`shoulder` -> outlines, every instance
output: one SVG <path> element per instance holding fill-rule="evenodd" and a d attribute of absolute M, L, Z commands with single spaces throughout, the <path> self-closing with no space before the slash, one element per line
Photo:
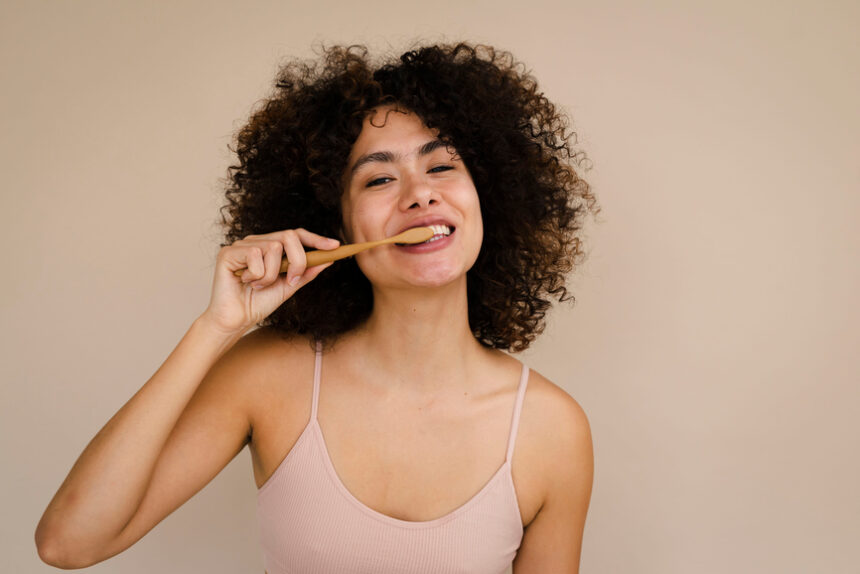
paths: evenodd
<path fill-rule="evenodd" d="M 578 572 L 584 526 L 591 496 L 593 477 L 593 449 L 589 421 L 581 405 L 563 389 L 532 370 L 522 414 L 529 461 L 535 467 L 529 469 L 538 485 L 535 490 L 539 493 L 538 510 L 529 520 L 514 566 L 513 572 Z"/>
<path fill-rule="evenodd" d="M 310 340 L 306 337 L 284 334 L 269 328 L 260 328 L 246 334 L 229 349 L 214 365 L 207 376 L 212 383 L 233 394 L 240 394 L 245 404 L 252 408 L 256 404 L 265 403 L 274 391 L 283 394 L 283 390 L 305 373 L 308 369 L 313 370 L 313 349 Z"/>
<path fill-rule="evenodd" d="M 565 390 L 536 371 L 531 370 L 531 382 L 539 389 L 535 397 L 535 401 L 541 401 L 541 405 L 546 409 L 545 414 L 549 416 L 548 422 L 561 429 L 571 431 L 574 435 L 579 431 L 588 429 L 588 421 L 586 413 L 580 403 Z"/>
<path fill-rule="evenodd" d="M 276 434 L 283 431 L 283 419 L 298 420 L 304 417 L 303 413 L 310 401 L 314 368 L 314 356 L 313 341 L 309 337 L 287 334 L 265 327 L 247 333 L 221 358 L 210 373 L 221 387 L 224 401 L 243 411 L 251 430 L 253 448 L 260 448 L 259 441 L 268 434 L 267 429 Z"/>
<path fill-rule="evenodd" d="M 536 371 L 531 369 L 522 412 L 523 429 L 528 447 L 529 462 L 541 471 L 543 504 L 566 489 L 582 489 L 587 485 L 590 490 L 593 467 L 593 445 L 589 420 L 582 405 L 565 390 Z"/>
<path fill-rule="evenodd" d="M 220 360 L 220 367 L 236 370 L 245 374 L 239 378 L 248 379 L 258 379 L 260 375 L 276 370 L 281 371 L 282 367 L 300 361 L 306 361 L 308 357 L 313 355 L 312 343 L 307 337 L 284 334 L 270 328 L 259 328 L 244 335 Z"/>

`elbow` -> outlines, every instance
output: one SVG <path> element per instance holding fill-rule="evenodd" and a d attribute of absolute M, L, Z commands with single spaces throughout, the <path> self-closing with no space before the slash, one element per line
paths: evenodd
<path fill-rule="evenodd" d="M 63 569 L 69 569 L 73 568 L 65 559 L 59 550 L 59 547 L 48 541 L 39 541 L 37 538 L 37 552 L 40 559 L 48 565 Z"/>
<path fill-rule="evenodd" d="M 36 530 L 36 546 L 38 555 L 41 560 L 48 565 L 63 569 L 69 569 L 74 567 L 67 560 L 63 554 L 59 545 L 52 539 L 41 534 L 39 529 Z"/>
<path fill-rule="evenodd" d="M 36 547 L 39 558 L 46 564 L 62 569 L 76 569 L 88 567 L 98 562 L 98 561 L 70 551 L 71 545 L 63 541 L 62 537 L 47 532 L 41 523 L 36 529 L 35 538 Z"/>

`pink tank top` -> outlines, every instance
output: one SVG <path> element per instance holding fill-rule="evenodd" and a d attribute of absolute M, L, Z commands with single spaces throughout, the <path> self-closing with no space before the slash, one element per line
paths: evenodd
<path fill-rule="evenodd" d="M 258 491 L 257 508 L 265 568 L 268 574 L 407 573 L 450 573 L 501 574 L 511 565 L 522 540 L 523 528 L 511 471 L 511 462 L 529 370 L 524 364 L 513 411 L 505 461 L 476 495 L 452 512 L 430 521 L 406 521 L 377 512 L 356 499 L 341 482 L 329 457 L 317 416 L 322 352 L 317 344 L 312 404 L 310 420 L 291 450 L 272 475 Z"/>

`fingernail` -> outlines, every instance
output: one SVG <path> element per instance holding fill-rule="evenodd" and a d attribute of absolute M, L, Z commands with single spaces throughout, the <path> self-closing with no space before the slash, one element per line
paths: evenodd
<path fill-rule="evenodd" d="M 299 282 L 300 280 L 300 276 L 294 276 L 289 280 L 289 284 L 292 286 L 296 286 Z"/>

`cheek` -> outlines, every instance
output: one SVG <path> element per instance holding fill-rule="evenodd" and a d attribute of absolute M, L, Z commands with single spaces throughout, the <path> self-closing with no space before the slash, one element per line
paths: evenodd
<path fill-rule="evenodd" d="M 483 219 L 479 197 L 476 190 L 473 189 L 464 200 L 465 209 L 471 213 L 471 218 L 476 231 L 478 233 L 483 237 Z"/>
<path fill-rule="evenodd" d="M 484 223 L 479 200 L 478 202 L 477 193 L 474 198 L 473 217 L 473 231 L 475 236 L 474 240 L 477 245 L 477 251 L 480 251 L 483 244 L 484 234 Z"/>
<path fill-rule="evenodd" d="M 475 211 L 476 215 L 475 220 L 476 218 L 476 225 L 481 232 L 482 237 L 483 235 L 483 217 L 480 206 L 480 203 L 476 201 L 476 206 Z"/>
<path fill-rule="evenodd" d="M 379 235 L 377 222 L 373 219 L 378 217 L 378 212 L 365 202 L 361 202 L 352 205 L 352 209 L 344 213 L 344 227 L 352 243 L 378 239 L 380 238 L 375 235 Z"/>
<path fill-rule="evenodd" d="M 477 218 L 476 216 L 475 229 L 476 238 L 475 240 L 477 247 L 476 252 L 480 252 L 483 245 L 484 234 L 484 230 L 482 218 L 479 210 Z"/>
<path fill-rule="evenodd" d="M 360 237 L 361 229 L 361 222 L 363 218 L 363 209 L 360 202 L 356 202 L 354 198 L 345 195 L 341 202 L 341 212 L 343 236 L 347 243 L 353 243 L 357 242 L 357 233 Z"/>

